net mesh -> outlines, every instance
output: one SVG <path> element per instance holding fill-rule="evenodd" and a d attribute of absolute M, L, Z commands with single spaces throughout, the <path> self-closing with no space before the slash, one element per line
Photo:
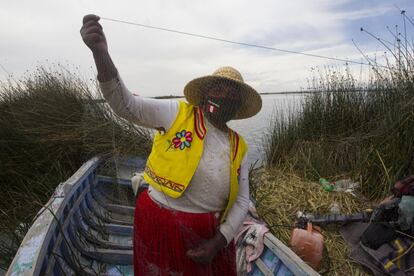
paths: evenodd
<path fill-rule="evenodd" d="M 213 198 L 224 197 L 219 193 L 224 190 L 229 192 L 229 176 L 225 176 L 221 182 L 214 185 L 225 186 L 225 189 L 218 189 L 210 195 L 199 194 L 184 203 L 189 209 L 182 209 L 181 198 L 172 198 L 164 191 L 165 187 L 161 186 L 162 198 L 152 199 L 147 188 L 141 188 L 136 196 L 134 219 L 133 243 L 135 272 L 139 275 L 188 275 L 188 273 L 195 273 L 201 275 L 236 275 L 236 263 L 235 248 L 233 242 L 218 252 L 210 251 L 217 256 L 208 260 L 207 264 L 201 264 L 187 255 L 188 250 L 195 249 L 212 241 L 219 231 L 220 215 L 226 206 L 226 199 L 210 210 L 206 209 L 202 212 L 193 212 L 194 208 L 200 210 L 200 204 L 198 200 L 204 201 L 204 197 Z M 211 126 L 218 129 L 222 134 L 221 139 L 229 139 L 228 128 L 226 123 L 236 114 L 244 99 L 240 97 L 241 93 L 234 81 L 220 79 L 207 84 L 203 88 L 203 94 L 198 105 L 203 111 Z M 107 188 L 106 192 L 114 198 L 118 198 L 117 203 L 126 198 L 131 198 L 132 189 L 126 190 L 121 188 L 121 185 L 115 183 L 111 188 Z M 202 155 L 210 155 L 208 162 L 201 162 L 197 170 L 208 171 L 214 171 L 217 158 L 223 158 L 219 155 L 212 155 L 207 148 Z M 117 177 L 130 178 L 134 176 L 132 170 L 129 176 L 122 172 L 122 162 L 118 162 L 115 149 L 117 141 L 113 139 L 115 160 L 112 173 Z M 179 143 L 186 142 L 182 140 L 174 144 L 171 138 L 171 144 L 167 148 L 172 151 L 182 150 Z M 160 129 L 156 117 L 152 126 L 150 121 L 141 122 L 146 126 L 150 125 L 154 129 Z M 198 189 L 197 186 L 207 184 L 203 182 L 192 182 L 190 184 L 192 189 Z M 230 168 L 230 149 L 227 149 L 227 164 Z M 176 114 L 168 114 L 173 123 Z M 230 143 L 226 140 L 223 144 L 229 147 Z M 158 164 L 147 164 L 155 168 Z M 164 130 L 168 132 L 167 126 L 163 126 Z M 176 210 L 176 206 L 180 206 L 180 210 Z M 131 200 L 125 200 L 130 204 Z M 193 204 L 196 208 L 187 204 Z M 108 165 L 107 170 L 112 167 Z"/>

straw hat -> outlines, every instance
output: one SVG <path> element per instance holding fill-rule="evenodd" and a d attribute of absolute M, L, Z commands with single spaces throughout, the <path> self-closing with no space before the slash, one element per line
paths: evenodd
<path fill-rule="evenodd" d="M 240 98 L 242 99 L 240 107 L 233 119 L 244 119 L 253 116 L 259 112 L 262 106 L 262 101 L 260 95 L 252 87 L 245 83 L 239 71 L 231 67 L 222 67 L 218 69 L 211 75 L 206 76 L 194 79 L 187 84 L 184 89 L 184 95 L 188 102 L 193 105 L 200 105 L 203 99 L 203 96 L 213 87 L 227 86 L 234 87 L 236 92 L 240 94 Z"/>

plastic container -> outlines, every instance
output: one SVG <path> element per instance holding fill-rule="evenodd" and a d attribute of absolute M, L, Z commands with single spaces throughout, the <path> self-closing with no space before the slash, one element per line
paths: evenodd
<path fill-rule="evenodd" d="M 294 228 L 292 232 L 290 243 L 291 248 L 294 252 L 314 269 L 318 270 L 322 259 L 324 239 L 320 232 L 314 228 L 311 223 L 307 223 L 307 229 Z"/>
<path fill-rule="evenodd" d="M 347 192 L 351 191 L 351 192 L 360 184 L 357 182 L 355 182 L 350 179 L 342 179 L 332 183 L 332 184 L 334 187 L 335 191 L 342 192 Z"/>

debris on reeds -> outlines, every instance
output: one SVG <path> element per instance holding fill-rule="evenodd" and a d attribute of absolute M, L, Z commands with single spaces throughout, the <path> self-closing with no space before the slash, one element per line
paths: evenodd
<path fill-rule="evenodd" d="M 329 214 L 331 206 L 335 203 L 340 207 L 341 213 L 346 214 L 356 213 L 375 205 L 348 193 L 338 192 L 325 192 L 319 183 L 304 180 L 288 170 L 266 169 L 254 170 L 251 179 L 251 185 L 255 187 L 254 192 L 256 196 L 256 205 L 259 215 L 268 225 L 272 233 L 283 242 L 288 245 L 293 228 L 295 227 L 296 217 L 298 211 L 316 214 Z M 338 232 L 338 227 L 332 226 L 321 228 L 324 239 L 325 249 L 323 261 L 319 272 L 325 275 L 365 275 L 366 273 L 360 266 L 350 261 L 347 256 L 348 252 L 347 246 Z"/>
<path fill-rule="evenodd" d="M 391 186 L 397 180 L 412 174 L 414 169 L 414 47 L 405 35 L 397 31 L 394 35 L 395 47 L 385 47 L 392 58 L 385 56 L 386 66 L 380 66 L 375 59 L 371 59 L 362 53 L 372 67 L 368 83 L 359 83 L 346 66 L 345 72 L 332 67 L 316 71 L 316 75 L 310 81 L 310 88 L 314 93 L 310 93 L 301 100 L 298 113 L 276 115 L 269 135 L 265 143 L 266 161 L 266 169 L 258 173 L 251 183 L 251 188 L 257 200 L 258 210 L 278 238 L 287 243 L 294 224 L 296 212 L 305 211 L 323 214 L 329 211 L 328 207 L 336 201 L 344 214 L 359 212 L 374 206 L 376 202 L 389 195 Z M 350 262 L 347 256 L 347 246 L 335 228 L 321 229 L 325 239 L 327 255 L 323 269 L 327 274 L 338 275 L 354 275 L 365 274 L 361 267 Z M 324 191 L 316 181 L 322 177 L 332 180 L 350 178 L 359 182 L 358 199 L 347 194 Z M 384 42 L 362 28 L 360 30 L 377 39 L 384 47 Z"/>
<path fill-rule="evenodd" d="M 115 116 L 102 100 L 96 85 L 89 85 L 73 73 L 60 66 L 52 68 L 39 68 L 32 74 L 20 81 L 3 83 L 0 92 L 0 185 L 1 189 L 0 200 L 0 267 L 7 268 L 36 213 L 49 198 L 58 184 L 64 181 L 78 169 L 82 163 L 94 156 L 127 155 L 138 155 L 145 156 L 149 151 L 151 143 L 149 132 Z"/>

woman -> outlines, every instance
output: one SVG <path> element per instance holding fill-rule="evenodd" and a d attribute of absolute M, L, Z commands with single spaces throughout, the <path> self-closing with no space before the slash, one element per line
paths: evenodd
<path fill-rule="evenodd" d="M 247 146 L 242 137 L 227 127 L 227 122 L 232 119 L 242 119 L 255 115 L 261 108 L 261 99 L 258 93 L 244 82 L 239 72 L 231 67 L 224 67 L 217 70 L 211 75 L 195 79 L 189 82 L 184 89 L 186 101 L 159 100 L 141 97 L 130 93 L 122 81 L 110 57 L 105 37 L 97 15 L 86 15 L 83 20 L 81 35 L 86 45 L 92 50 L 98 73 L 98 78 L 102 92 L 108 103 L 119 116 L 139 125 L 156 129 L 153 146 L 145 168 L 144 178 L 150 185 L 149 190 L 141 193 L 136 202 L 134 225 L 134 275 L 236 275 L 235 250 L 232 240 L 247 211 L 249 200 L 247 153 Z"/>

